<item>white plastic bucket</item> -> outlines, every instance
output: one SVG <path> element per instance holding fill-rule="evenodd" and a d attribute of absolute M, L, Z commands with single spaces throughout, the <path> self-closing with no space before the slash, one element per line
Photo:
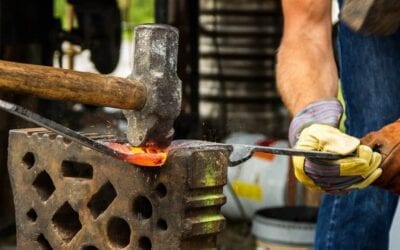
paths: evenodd
<path fill-rule="evenodd" d="M 249 160 L 237 166 L 228 168 L 228 179 L 230 186 L 224 185 L 224 193 L 227 198 L 227 203 L 222 207 L 222 211 L 225 216 L 236 219 L 251 219 L 256 211 L 263 208 L 281 206 L 285 205 L 286 183 L 289 167 L 289 157 L 285 156 L 262 153 L 263 154 L 256 154 Z M 236 143 L 280 147 L 288 147 L 287 141 L 281 140 L 272 140 L 261 134 L 235 133 L 229 136 L 226 140 L 227 143 Z"/>
<path fill-rule="evenodd" d="M 257 250 L 300 250 L 313 249 L 313 245 L 315 233 L 315 228 L 318 210 L 317 208 L 300 206 L 302 207 L 282 207 L 262 209 L 256 212 L 252 222 L 252 234 L 257 238 Z"/>

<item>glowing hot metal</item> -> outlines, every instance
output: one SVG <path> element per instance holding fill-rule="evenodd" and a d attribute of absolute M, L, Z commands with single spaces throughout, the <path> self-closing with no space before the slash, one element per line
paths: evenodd
<path fill-rule="evenodd" d="M 150 146 L 148 147 L 133 147 L 129 144 L 123 144 L 112 142 L 104 142 L 103 144 L 121 153 L 121 160 L 135 165 L 149 167 L 156 167 L 164 165 L 167 158 L 167 151 L 168 150 Z"/>

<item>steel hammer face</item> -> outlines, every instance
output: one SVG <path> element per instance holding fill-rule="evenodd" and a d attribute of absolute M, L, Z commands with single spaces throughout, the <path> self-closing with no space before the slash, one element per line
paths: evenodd
<path fill-rule="evenodd" d="M 173 126 L 174 121 L 179 114 L 181 109 L 181 82 L 177 75 L 178 32 L 176 28 L 168 25 L 156 24 L 146 24 L 135 27 L 135 42 L 133 64 L 133 70 L 131 75 L 127 78 L 140 81 L 146 87 L 146 100 L 142 109 L 138 110 L 125 110 L 124 113 L 128 122 L 127 133 L 127 139 L 133 146 L 156 145 L 160 147 L 165 147 L 169 145 L 172 139 L 174 131 Z"/>

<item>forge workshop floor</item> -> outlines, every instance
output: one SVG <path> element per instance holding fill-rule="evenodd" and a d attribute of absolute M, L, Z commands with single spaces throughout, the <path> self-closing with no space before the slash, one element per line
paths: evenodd
<path fill-rule="evenodd" d="M 256 249 L 255 242 L 255 238 L 251 234 L 250 229 L 250 225 L 248 221 L 241 221 L 227 220 L 226 228 L 218 235 L 217 242 L 218 249 L 223 250 L 251 250 Z"/>

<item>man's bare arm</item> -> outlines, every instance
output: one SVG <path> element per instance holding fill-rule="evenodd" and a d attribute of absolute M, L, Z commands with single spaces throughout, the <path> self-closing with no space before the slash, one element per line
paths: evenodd
<path fill-rule="evenodd" d="M 331 0 L 282 0 L 284 16 L 284 33 L 278 54 L 277 73 L 277 80 L 278 88 L 286 105 L 291 113 L 295 114 L 310 103 L 323 98 L 336 97 L 338 86 L 338 81 L 337 68 L 334 59 L 331 34 L 332 29 L 331 16 Z"/>

